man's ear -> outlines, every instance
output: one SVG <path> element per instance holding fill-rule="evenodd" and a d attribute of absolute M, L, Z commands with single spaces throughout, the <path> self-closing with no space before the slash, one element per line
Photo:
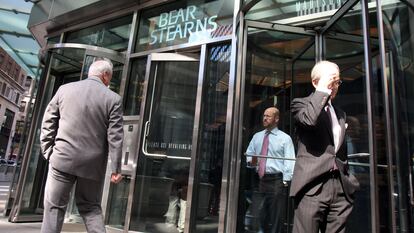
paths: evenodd
<path fill-rule="evenodd" d="M 312 79 L 312 85 L 315 87 L 313 88 L 317 88 L 318 82 L 319 80 L 318 79 L 314 79 L 313 81 Z"/>
<path fill-rule="evenodd" d="M 105 71 L 104 73 L 104 77 L 107 82 L 109 83 L 111 79 L 111 74 L 109 72 Z"/>

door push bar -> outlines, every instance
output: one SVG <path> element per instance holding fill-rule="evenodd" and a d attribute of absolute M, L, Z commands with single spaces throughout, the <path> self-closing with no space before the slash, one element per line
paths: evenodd
<path fill-rule="evenodd" d="M 191 160 L 191 157 L 190 157 L 170 156 L 165 154 L 163 154 L 149 153 L 147 150 L 147 137 L 149 133 L 149 131 L 150 121 L 146 121 L 144 129 L 144 137 L 143 142 L 142 151 L 145 156 L 152 157 L 163 158 L 176 159 L 187 160 Z"/>

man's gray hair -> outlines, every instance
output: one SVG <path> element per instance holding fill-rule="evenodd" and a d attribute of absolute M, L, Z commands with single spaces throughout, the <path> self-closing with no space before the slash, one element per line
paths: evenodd
<path fill-rule="evenodd" d="M 106 72 L 109 72 L 111 75 L 113 71 L 113 66 L 112 62 L 108 59 L 106 58 L 102 58 L 104 59 L 100 59 L 93 62 L 89 68 L 88 75 L 89 76 L 98 76 L 102 75 Z"/>
<path fill-rule="evenodd" d="M 311 77 L 312 81 L 315 80 L 317 80 L 321 78 L 321 74 L 324 67 L 329 66 L 335 66 L 338 71 L 339 74 L 340 70 L 337 64 L 326 60 L 322 60 L 322 61 L 317 62 L 314 66 L 311 72 Z"/>

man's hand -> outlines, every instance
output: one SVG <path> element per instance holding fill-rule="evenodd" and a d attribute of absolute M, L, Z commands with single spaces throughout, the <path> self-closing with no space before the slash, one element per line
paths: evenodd
<path fill-rule="evenodd" d="M 334 83 L 338 81 L 339 79 L 339 77 L 335 74 L 337 73 L 329 73 L 327 72 L 319 79 L 317 87 L 319 88 L 327 90 L 326 89 L 332 90 Z"/>
<path fill-rule="evenodd" d="M 123 178 L 121 174 L 117 173 L 112 173 L 111 176 L 111 182 L 116 184 L 120 182 L 122 179 Z"/>

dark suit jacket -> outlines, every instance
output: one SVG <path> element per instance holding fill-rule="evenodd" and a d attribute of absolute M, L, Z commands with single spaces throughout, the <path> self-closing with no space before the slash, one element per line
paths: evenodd
<path fill-rule="evenodd" d="M 353 195 L 359 184 L 355 177 L 349 173 L 345 140 L 345 124 L 346 116 L 344 112 L 338 108 L 334 107 L 341 128 L 340 143 L 340 147 L 336 154 L 335 151 L 332 129 L 329 117 L 324 108 L 329 100 L 329 94 L 322 92 L 316 91 L 307 97 L 294 99 L 291 105 L 291 109 L 296 125 L 298 141 L 297 158 L 295 165 L 290 192 L 290 196 L 300 196 L 304 194 L 312 194 L 319 190 L 322 184 L 321 179 L 332 169 L 335 161 L 340 172 L 340 178 L 342 186 L 348 200 L 353 203 Z"/>
<path fill-rule="evenodd" d="M 121 165 L 123 134 L 122 103 L 120 96 L 106 87 L 98 77 L 90 77 L 84 80 L 67 84 L 60 87 L 55 95 L 50 102 L 44 114 L 41 131 L 41 147 L 44 157 L 49 160 L 52 167 L 63 172 L 85 178 L 96 180 L 102 180 L 105 176 L 108 154 L 111 159 L 111 169 L 113 173 L 120 173 Z"/>

